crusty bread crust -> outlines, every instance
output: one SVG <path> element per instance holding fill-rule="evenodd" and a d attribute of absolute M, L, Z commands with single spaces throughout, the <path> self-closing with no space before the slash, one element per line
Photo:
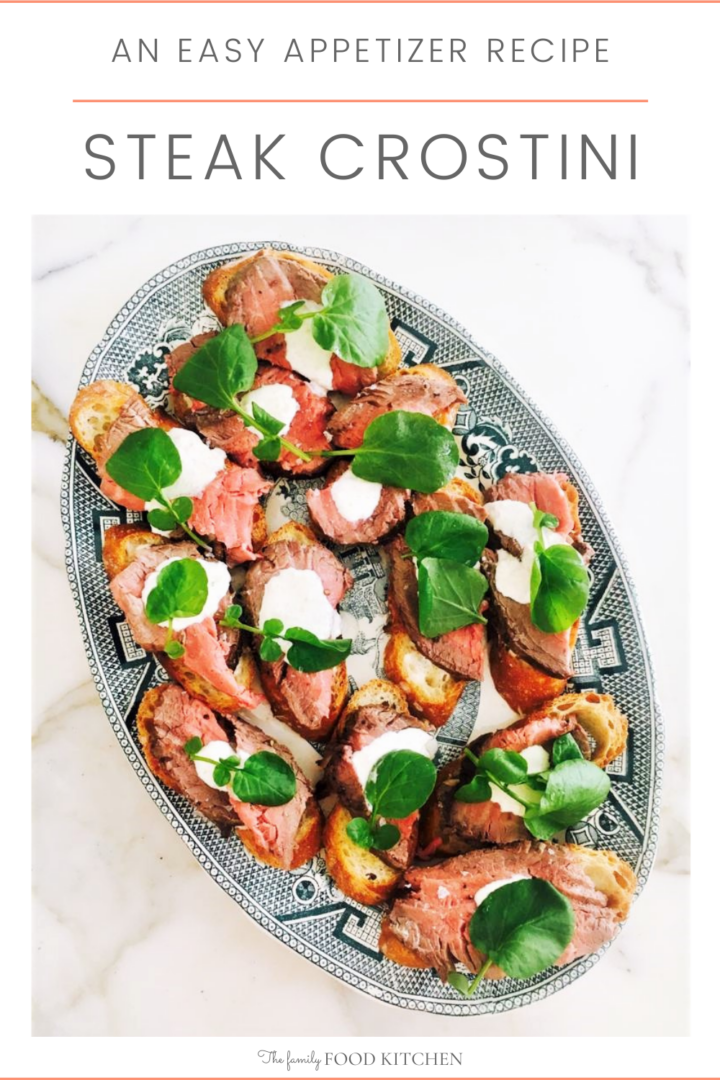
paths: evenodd
<path fill-rule="evenodd" d="M 371 852 L 355 844 L 347 834 L 346 828 L 353 815 L 338 802 L 331 812 L 325 825 L 323 840 L 327 870 L 337 887 L 346 895 L 357 902 L 371 906 L 385 901 L 391 896 L 402 877 L 402 872 L 392 868 Z"/>
<path fill-rule="evenodd" d="M 636 877 L 631 867 L 611 851 L 595 850 L 568 843 L 565 848 L 572 852 L 595 887 L 607 897 L 607 906 L 618 913 L 618 922 L 627 918 L 637 883 Z M 380 951 L 389 959 L 404 966 L 426 968 L 432 966 L 395 936 L 387 915 L 382 921 L 379 942 Z M 489 974 L 503 977 L 495 965 Z"/>
<path fill-rule="evenodd" d="M 69 415 L 69 425 L 73 435 L 81 446 L 95 458 L 99 451 L 101 441 L 128 401 L 142 398 L 131 385 L 110 380 L 98 380 L 79 390 L 72 404 Z M 153 410 L 153 415 L 158 426 L 166 430 L 179 425 L 162 411 Z"/>
<path fill-rule="evenodd" d="M 202 292 L 204 301 L 223 325 L 227 325 L 227 316 L 226 297 L 227 291 L 240 266 L 257 258 L 261 252 L 256 252 L 242 260 L 216 268 L 208 276 L 203 283 Z M 402 358 L 400 344 L 391 329 L 389 335 L 388 352 L 381 365 L 377 369 L 377 379 L 384 379 L 397 370 Z M 328 280 L 333 276 L 327 269 L 296 253 L 276 251 L 268 248 L 263 251 L 277 258 L 295 261 Z"/>
<path fill-rule="evenodd" d="M 565 694 L 545 704 L 529 716 L 528 721 L 536 717 L 561 717 L 570 713 L 576 716 L 581 726 L 591 737 L 594 744 L 590 760 L 599 767 L 604 768 L 623 752 L 627 742 L 628 720 L 617 708 L 611 696 L 590 691 Z"/>
<path fill-rule="evenodd" d="M 493 681 L 498 692 L 515 712 L 524 716 L 536 709 L 544 702 L 562 694 L 566 687 L 566 680 L 556 678 L 543 672 L 513 652 L 500 640 L 496 638 L 491 643 L 489 651 L 490 667 Z"/>
<path fill-rule="evenodd" d="M 420 653 L 405 630 L 395 623 L 390 632 L 384 655 L 384 667 L 387 677 L 399 686 L 406 698 L 411 712 L 420 718 L 425 719 L 437 727 L 443 726 L 450 718 L 466 685 L 465 681 L 457 679 Z"/>
<path fill-rule="evenodd" d="M 140 744 L 151 772 L 166 786 L 182 795 L 182 790 L 152 751 L 151 729 L 155 712 L 163 693 L 164 687 L 160 686 L 148 690 L 144 696 L 139 707 L 136 720 Z M 292 860 L 289 869 L 295 869 L 303 865 L 318 853 L 321 844 L 323 820 L 320 809 L 314 797 L 310 797 L 296 836 Z M 259 861 L 271 866 L 281 868 L 281 862 L 266 850 L 259 847 L 246 829 L 238 826 L 235 833 L 249 852 Z"/>

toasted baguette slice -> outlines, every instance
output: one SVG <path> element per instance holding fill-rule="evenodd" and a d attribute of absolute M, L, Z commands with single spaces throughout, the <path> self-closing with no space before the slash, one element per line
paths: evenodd
<path fill-rule="evenodd" d="M 425 377 L 455 384 L 456 381 L 451 374 L 443 368 L 431 363 L 422 363 L 410 368 L 404 368 L 397 372 L 398 375 L 409 376 Z M 434 415 L 434 420 L 451 430 L 454 425 L 461 405 L 456 403 Z"/>
<path fill-rule="evenodd" d="M 359 688 L 350 698 L 338 722 L 335 732 L 334 739 L 341 739 L 347 725 L 361 708 L 368 706 L 385 706 L 400 714 L 405 714 L 409 713 L 408 702 L 402 689 L 392 681 L 377 678 L 369 681 Z"/>
<path fill-rule="evenodd" d="M 590 760 L 600 768 L 605 768 L 623 752 L 627 744 L 628 720 L 618 709 L 610 695 L 597 693 L 593 691 L 565 694 L 541 707 L 537 712 L 537 716 L 560 717 L 569 713 L 575 714 L 580 725 L 592 741 Z M 528 720 L 534 719 L 532 713 Z"/>
<path fill-rule="evenodd" d="M 108 576 L 111 580 L 132 562 L 140 548 L 149 545 L 168 544 L 167 538 L 153 533 L 150 529 L 137 524 L 123 524 L 110 527 L 105 534 L 103 542 L 103 563 Z M 232 713 L 237 707 L 231 698 L 189 669 L 181 658 L 173 659 L 164 653 L 154 653 L 155 657 L 173 679 L 191 694 L 219 713 Z M 252 684 L 248 665 L 253 659 L 248 655 L 244 655 L 234 673 L 241 686 Z"/>
<path fill-rule="evenodd" d="M 450 719 L 466 684 L 439 667 L 419 652 L 409 636 L 396 622 L 391 628 L 384 655 L 385 674 L 401 689 L 413 714 L 428 721 L 439 728 Z"/>
<path fill-rule="evenodd" d="M 540 707 L 543 703 L 561 695 L 566 689 L 567 681 L 547 674 L 525 659 L 520 657 L 503 641 L 496 634 L 492 639 L 489 651 L 490 667 L 493 681 L 498 692 L 515 712 L 525 715 Z M 579 619 L 570 630 L 570 647 L 573 649 L 579 629 Z"/>
<path fill-rule="evenodd" d="M 302 717 L 295 714 L 289 705 L 283 692 L 282 683 L 278 681 L 275 665 L 258 659 L 258 668 L 262 687 L 275 717 L 287 724 L 304 737 L 321 740 L 327 738 L 334 727 L 346 701 L 349 685 L 345 661 L 333 669 L 332 705 L 326 722 L 321 729 L 306 725 Z M 284 541 L 294 541 L 302 545 L 319 544 L 318 539 L 309 527 L 294 521 L 289 521 L 271 534 L 266 541 L 266 545 Z"/>
<path fill-rule="evenodd" d="M 580 845 L 562 845 L 563 849 L 572 853 L 575 860 L 590 879 L 596 889 L 606 896 L 606 907 L 613 912 L 617 923 L 623 922 L 628 916 L 637 882 L 636 877 L 631 867 L 611 851 L 593 850 Z M 403 966 L 426 969 L 433 966 L 424 957 L 397 937 L 391 924 L 390 918 L 387 914 L 382 921 L 379 942 L 379 949 L 387 959 Z M 489 972 L 489 977 L 504 977 L 504 973 L 494 965 Z"/>
<path fill-rule="evenodd" d="M 72 433 L 80 445 L 95 458 L 103 438 L 129 401 L 141 397 L 133 387 L 127 384 L 109 380 L 99 380 L 79 390 L 70 409 L 69 422 Z M 154 410 L 153 414 L 158 426 L 166 430 L 178 426 L 177 422 L 159 410 Z"/>
<path fill-rule="evenodd" d="M 327 870 L 336 885 L 345 895 L 359 903 L 372 906 L 386 901 L 392 894 L 403 876 L 401 871 L 393 869 L 371 852 L 355 844 L 347 834 L 346 828 L 352 817 L 349 811 L 338 802 L 331 812 L 326 822 L 323 837 Z"/>
<path fill-rule="evenodd" d="M 162 686 L 153 688 L 146 692 L 138 710 L 136 721 L 140 744 L 151 772 L 166 786 L 182 795 L 183 791 L 152 751 L 152 739 L 151 735 L 155 711 L 163 690 Z M 319 852 L 322 836 L 322 814 L 315 799 L 311 798 L 308 802 L 296 836 L 292 860 L 289 869 L 295 869 L 305 864 Z M 249 852 L 259 861 L 271 866 L 281 867 L 280 861 L 266 850 L 259 847 L 247 829 L 239 827 L 235 830 L 237 836 Z"/>
<path fill-rule="evenodd" d="M 237 263 L 227 264 L 212 271 L 204 281 L 202 290 L 204 300 L 223 325 L 227 325 L 226 293 L 239 268 L 245 263 L 250 262 L 261 253 L 256 252 Z M 399 343 L 394 333 L 390 330 L 389 337 L 388 353 L 381 365 L 376 369 L 378 380 L 386 377 L 394 372 L 399 366 L 402 356 Z M 271 249 L 264 250 L 279 259 L 291 260 L 301 264 L 311 271 L 328 280 L 333 276 L 327 269 L 296 253 L 275 251 Z"/>

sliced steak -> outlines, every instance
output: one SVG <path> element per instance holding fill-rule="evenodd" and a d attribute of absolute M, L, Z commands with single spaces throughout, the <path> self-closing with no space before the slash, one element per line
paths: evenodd
<path fill-rule="evenodd" d="M 465 403 L 467 399 L 454 380 L 442 378 L 433 372 L 419 374 L 416 369 L 414 374 L 406 373 L 391 376 L 360 392 L 355 399 L 344 406 L 331 418 L 328 428 L 337 446 L 345 448 L 357 448 L 362 442 L 366 428 L 375 418 L 389 412 L 398 410 L 429 415 L 436 417 L 452 406 Z"/>
<path fill-rule="evenodd" d="M 402 557 L 408 550 L 403 538 L 398 537 L 386 547 L 390 557 L 390 600 L 408 634 L 419 651 L 431 661 L 459 679 L 478 680 L 482 678 L 485 648 L 485 624 L 472 624 L 432 639 L 422 636 L 418 624 L 417 574 L 413 561 Z"/>
<path fill-rule="evenodd" d="M 194 336 L 187 342 L 182 344 L 166 355 L 165 360 L 168 368 L 169 382 L 168 406 L 170 410 L 177 419 L 188 426 L 195 427 L 195 414 L 208 408 L 204 404 L 174 389 L 173 382 L 175 376 L 197 349 L 217 335 L 213 332 Z"/>
<path fill-rule="evenodd" d="M 482 505 L 458 488 L 454 488 L 451 484 L 431 494 L 414 493 L 412 497 L 412 509 L 416 516 L 429 511 L 441 511 L 457 513 L 473 517 L 482 522 L 486 521 L 486 515 Z"/>
<path fill-rule="evenodd" d="M 567 476 L 561 473 L 551 474 L 537 472 L 533 473 L 507 473 L 500 481 L 485 492 L 485 501 L 511 500 L 528 504 L 533 502 L 540 511 L 552 514 L 558 519 L 557 531 L 572 540 L 579 537 L 579 530 L 576 519 L 576 510 L 569 496 L 569 481 Z"/>
<path fill-rule="evenodd" d="M 596 888 L 574 850 L 569 846 L 522 842 L 507 847 L 473 852 L 450 859 L 432 867 L 411 869 L 406 873 L 403 890 L 398 894 L 387 918 L 388 929 L 420 958 L 436 969 L 443 981 L 458 962 L 477 973 L 483 959 L 468 939 L 468 925 L 476 909 L 474 897 L 478 890 L 492 882 L 523 875 L 545 879 L 566 896 L 573 906 L 575 917 L 575 932 L 571 942 L 554 966 L 560 966 L 593 952 L 613 938 L 624 913 L 610 907 L 605 893 Z M 494 966 L 488 974 L 497 977 L 502 973 Z"/>
<path fill-rule="evenodd" d="M 234 466 L 222 470 L 206 488 L 200 496 L 193 499 L 193 511 L 189 524 L 192 529 L 210 540 L 217 540 L 225 546 L 228 564 L 233 565 L 254 560 L 259 557 L 253 549 L 252 538 L 253 523 L 259 499 L 271 489 L 272 484 L 264 480 L 255 469 Z"/>
<path fill-rule="evenodd" d="M 341 514 L 333 498 L 333 487 L 341 478 L 350 466 L 345 462 L 339 466 L 335 466 L 323 489 L 310 489 L 306 496 L 308 508 L 312 521 L 325 537 L 338 544 L 353 544 L 374 543 L 385 537 L 405 519 L 407 490 L 391 487 L 382 487 L 378 504 L 369 517 L 349 520 Z"/>

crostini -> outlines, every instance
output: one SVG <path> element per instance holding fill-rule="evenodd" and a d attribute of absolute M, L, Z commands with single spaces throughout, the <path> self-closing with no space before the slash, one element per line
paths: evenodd
<path fill-rule="evenodd" d="M 369 817 L 371 808 L 366 798 L 366 785 L 374 765 L 390 752 L 403 749 L 422 754 L 432 760 L 437 748 L 431 727 L 409 714 L 406 700 L 398 688 L 386 680 L 375 679 L 364 685 L 351 697 L 338 723 L 324 760 L 324 789 L 337 795 L 340 806 L 349 814 L 344 814 L 336 808 L 328 821 L 324 841 L 328 871 L 342 891 L 359 902 L 374 903 L 387 898 L 398 876 L 384 871 L 378 876 L 377 860 L 396 872 L 406 869 L 414 858 L 419 833 L 419 810 L 404 819 L 386 819 L 399 829 L 398 843 L 382 851 L 354 844 L 340 824 L 356 817 Z"/>
<path fill-rule="evenodd" d="M 180 458 L 182 471 L 179 477 L 165 492 L 170 500 L 186 496 L 192 499 L 193 509 L 188 521 L 189 527 L 215 545 L 218 557 L 226 556 L 229 564 L 233 565 L 254 559 L 267 534 L 264 512 L 259 499 L 272 488 L 254 468 L 243 468 L 230 463 L 221 449 L 210 449 L 197 434 L 182 427 L 161 411 L 151 409 L 142 397 L 129 385 L 107 380 L 99 380 L 79 390 L 70 411 L 70 427 L 78 442 L 95 460 L 101 480 L 101 489 L 108 498 L 128 509 L 141 512 L 149 508 L 144 500 L 123 489 L 108 473 L 107 464 L 128 436 L 147 428 L 159 427 L 167 432 Z"/>
<path fill-rule="evenodd" d="M 580 622 L 559 633 L 545 633 L 532 622 L 530 604 L 530 580 L 534 545 L 537 539 L 531 505 L 554 518 L 558 525 L 542 530 L 548 544 L 567 544 L 573 547 L 587 565 L 593 552 L 582 539 L 578 510 L 578 493 L 564 474 L 536 473 L 508 474 L 485 492 L 484 510 L 496 550 L 486 550 L 482 566 L 489 582 L 492 602 L 490 665 L 495 687 L 515 712 L 528 713 L 544 702 L 561 694 L 573 672 L 572 655 Z"/>
<path fill-rule="evenodd" d="M 329 271 L 315 263 L 291 252 L 279 252 L 268 248 L 259 251 L 238 262 L 220 267 L 210 273 L 203 284 L 203 299 L 224 326 L 240 323 L 251 337 L 267 334 L 277 323 L 282 308 L 296 301 L 306 301 L 301 310 L 307 311 L 321 307 L 323 290 L 332 277 Z M 309 324 L 290 335 L 274 334 L 255 344 L 257 357 L 284 369 L 293 370 L 323 388 L 352 396 L 364 387 L 392 373 L 398 367 L 401 357 L 400 345 L 392 331 L 388 331 L 387 355 L 379 366 L 367 368 L 347 362 L 319 345 L 312 337 Z"/>
<path fill-rule="evenodd" d="M 248 570 L 242 593 L 243 607 L 256 627 L 262 627 L 267 620 L 279 620 L 286 628 L 298 626 L 311 631 L 319 638 L 327 639 L 340 637 L 340 620 L 336 608 L 352 584 L 352 576 L 332 553 L 319 542 L 308 527 L 289 521 L 270 536 L 262 551 L 262 558 Z M 344 661 L 330 669 L 311 672 L 297 671 L 282 658 L 272 662 L 259 659 L 258 664 L 261 683 L 275 716 L 306 738 L 323 740 L 328 737 L 343 708 L 348 692 L 347 668 Z"/>
<path fill-rule="evenodd" d="M 119 608 L 123 611 L 134 639 L 140 647 L 154 653 L 171 676 L 191 694 L 216 711 L 228 714 L 242 708 L 252 709 L 262 701 L 262 695 L 254 689 L 249 656 L 240 656 L 240 635 L 238 630 L 222 625 L 223 616 L 232 599 L 229 573 L 222 562 L 201 557 L 197 547 L 190 542 L 170 543 L 166 539 L 139 525 L 128 524 L 110 527 L 105 533 L 103 543 L 103 562 L 110 581 L 110 590 Z M 179 630 L 171 635 L 183 650 L 182 654 L 174 657 L 167 654 L 168 638 L 167 624 L 154 624 L 148 621 L 146 607 L 150 593 L 161 572 L 171 561 L 185 559 L 200 561 L 208 573 L 208 598 L 204 610 L 196 616 L 178 623 Z"/>
<path fill-rule="evenodd" d="M 286 748 L 276 744 L 252 725 L 235 717 L 231 719 L 215 715 L 208 706 L 174 684 L 166 684 L 147 691 L 138 709 L 137 720 L 138 735 L 149 768 L 168 787 L 189 799 L 200 813 L 228 833 L 233 828 L 248 851 L 262 863 L 287 870 L 294 869 L 308 862 L 319 850 L 322 828 L 322 816 L 307 780 Z M 294 778 L 294 794 L 279 806 L 240 800 L 229 781 L 220 786 L 216 783 L 211 762 L 230 757 L 243 766 L 255 754 L 276 755 L 289 767 Z M 191 755 L 192 740 L 197 740 L 197 749 Z"/>
<path fill-rule="evenodd" d="M 444 982 L 459 962 L 476 975 L 483 966 L 484 957 L 472 944 L 467 929 L 486 889 L 523 878 L 542 878 L 569 900 L 574 914 L 574 931 L 570 942 L 555 962 L 558 967 L 591 953 L 612 939 L 628 914 L 637 881 L 631 867 L 612 852 L 591 850 L 580 846 L 522 842 L 505 847 L 475 851 L 452 858 L 430 867 L 409 869 L 404 876 L 389 913 L 383 919 L 379 943 L 380 951 L 394 963 L 417 968 L 434 968 Z M 505 973 L 494 963 L 487 972 L 487 978 L 502 978 Z"/>
<path fill-rule="evenodd" d="M 624 751 L 629 724 L 610 696 L 589 692 L 562 695 L 509 727 L 474 740 L 468 748 L 477 759 L 487 751 L 496 749 L 511 751 L 525 757 L 529 776 L 550 768 L 555 740 L 567 735 L 573 736 L 582 757 L 603 769 Z M 489 843 L 504 844 L 532 838 L 524 823 L 525 807 L 512 797 L 513 787 L 508 794 L 494 787 L 492 798 L 485 801 L 462 801 L 456 797 L 460 788 L 471 781 L 475 771 L 471 757 L 463 754 L 440 770 L 435 792 L 422 811 L 421 848 L 425 857 L 463 853 Z M 517 791 L 521 796 L 531 794 L 521 784 Z"/>

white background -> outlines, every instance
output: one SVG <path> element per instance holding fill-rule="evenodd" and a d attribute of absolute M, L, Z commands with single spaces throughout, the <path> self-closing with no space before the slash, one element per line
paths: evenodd
<path fill-rule="evenodd" d="M 10 386 L 10 401 L 22 401 L 26 373 L 31 214 L 45 212 L 334 212 L 342 215 L 373 212 L 651 212 L 690 214 L 693 351 L 697 363 L 716 361 L 717 149 L 715 139 L 717 8 L 713 5 L 448 5 L 418 8 L 387 5 L 342 8 L 212 5 L 143 6 L 13 5 L 2 10 L 7 48 L 2 74 L 5 117 L 6 372 L 19 383 Z M 191 66 L 119 74 L 108 65 L 116 37 L 138 35 L 185 36 L 271 35 L 381 33 L 531 36 L 535 33 L 610 37 L 613 61 L 601 69 L 516 67 L 498 72 L 453 73 L 438 65 L 438 74 L 402 69 L 334 75 L 346 95 L 413 96 L 431 86 L 438 96 L 647 96 L 650 105 L 346 106 L 72 106 L 73 96 L 256 96 L 256 79 L 223 68 L 208 75 Z M 341 185 L 321 179 L 316 160 L 318 140 L 341 128 L 355 132 L 369 144 L 379 130 L 401 130 L 417 146 L 426 136 L 446 129 L 469 141 L 490 130 L 512 137 L 523 131 L 607 133 L 637 131 L 639 146 L 638 181 L 612 183 L 597 172 L 592 180 L 562 182 L 554 175 L 534 183 L 519 174 L 489 185 L 468 170 L 462 180 L 441 184 L 415 176 L 409 181 L 373 181 L 369 169 L 359 181 Z M 714 862 L 714 782 L 698 759 L 695 785 L 700 802 L 695 811 L 697 888 L 693 1040 L 632 1040 L 616 1051 L 585 1039 L 581 1055 L 566 1053 L 571 1044 L 543 1042 L 486 1043 L 466 1046 L 475 1074 L 602 1075 L 713 1075 L 712 1012 L 715 940 L 712 924 Z M 231 1054 L 209 1053 L 196 1039 L 160 1040 L 140 1053 L 131 1041 L 109 1042 L 27 1040 L 27 907 L 25 887 L 5 889 L 5 953 L 13 981 L 4 980 L 7 1069 L 16 1074 L 247 1074 L 256 1068 L 251 1044 L 233 1041 Z M 85 178 L 82 145 L 93 129 L 122 134 L 133 130 L 194 132 L 200 149 L 219 130 L 236 135 L 291 130 L 296 161 L 292 180 L 185 182 L 137 181 L 118 175 L 107 184 Z M 28 554 L 12 543 L 12 569 L 7 590 L 12 604 L 10 701 L 21 709 L 27 698 L 20 671 L 28 653 L 16 643 L 29 640 L 18 565 Z M 647 519 L 648 543 L 667 547 L 667 573 L 656 585 L 659 594 L 677 588 L 673 566 L 679 522 L 674 491 L 665 491 Z M 692 430 L 701 441 L 688 483 L 705 489 L 713 472 L 714 400 L 705 383 L 697 395 Z M 712 568 L 702 578 L 707 624 L 696 619 L 695 686 L 712 685 L 713 657 L 708 651 L 717 592 Z M 265 69 L 261 96 L 320 95 L 326 76 Z M 6 435 L 13 442 L 6 475 L 14 522 L 24 519 L 27 495 L 14 467 L 24 435 L 15 408 L 8 408 Z M 7 838 L 8 878 L 25 881 L 29 857 L 22 810 L 16 811 Z M 8 806 L 22 808 L 27 792 L 27 772 L 18 746 L 8 781 Z M 712 692 L 698 706 L 695 729 L 707 764 L 713 738 Z M 711 492 L 704 530 L 697 529 L 696 554 L 716 519 Z M 483 330 L 479 336 L 511 366 L 514 358 Z M 668 936 L 662 927 L 653 946 L 661 954 Z M 581 458 L 596 472 L 589 455 L 579 447 Z"/>

